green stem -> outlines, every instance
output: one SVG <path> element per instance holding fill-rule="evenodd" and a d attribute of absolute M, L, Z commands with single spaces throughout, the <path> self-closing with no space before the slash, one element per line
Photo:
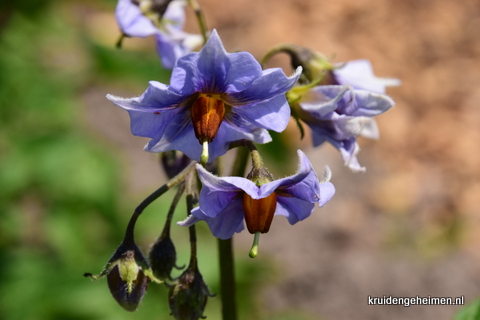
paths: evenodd
<path fill-rule="evenodd" d="M 245 148 L 241 147 L 243 148 L 237 148 L 237 152 L 236 157 L 234 164 L 232 168 L 232 176 L 238 176 L 243 177 L 245 176 L 245 172 L 247 165 L 249 157 L 249 149 Z"/>
<path fill-rule="evenodd" d="M 187 174 L 193 169 L 196 162 L 192 161 L 183 171 L 181 171 L 178 175 L 171 179 L 165 184 L 155 191 L 144 200 L 140 204 L 134 211 L 126 229 L 124 240 L 123 243 L 134 243 L 134 230 L 136 222 L 138 218 L 141 214 L 145 208 L 171 188 L 181 183 L 186 174 Z"/>
<path fill-rule="evenodd" d="M 219 258 L 220 270 L 220 295 L 222 306 L 222 320 L 234 320 L 238 319 L 237 313 L 236 300 L 234 261 L 233 246 L 233 237 L 226 240 L 218 239 Z M 232 169 L 232 176 L 244 176 L 249 156 L 249 150 L 246 148 L 238 148 L 235 162 Z"/>
<path fill-rule="evenodd" d="M 194 206 L 195 196 L 195 188 L 194 184 L 196 183 L 196 175 L 191 173 L 186 176 L 185 190 L 186 194 L 187 216 L 189 215 L 192 210 Z M 195 225 L 194 223 L 193 225 L 189 227 L 189 237 L 191 249 L 189 267 L 189 269 L 195 270 L 198 268 L 197 261 L 197 244 L 196 246 L 197 241 Z"/>
<path fill-rule="evenodd" d="M 177 192 L 174 197 L 174 198 L 168 212 L 163 231 L 162 230 L 161 238 L 171 237 L 170 236 L 170 230 L 174 212 L 183 193 L 185 189 L 185 184 L 181 183 L 178 188 Z"/>
<path fill-rule="evenodd" d="M 202 11 L 200 6 L 196 0 L 188 0 L 188 3 L 194 12 L 198 22 L 201 34 L 203 38 L 204 43 L 205 45 L 208 39 L 207 30 L 205 19 L 205 18 Z"/>
<path fill-rule="evenodd" d="M 124 39 L 126 35 L 123 33 L 122 33 L 119 38 L 115 44 L 115 46 L 117 49 L 121 49 L 122 47 L 123 39 Z"/>
<path fill-rule="evenodd" d="M 219 239 L 218 240 L 219 257 L 220 267 L 220 295 L 222 306 L 222 320 L 236 320 L 237 318 L 236 298 L 234 266 L 233 243 L 233 237 L 225 240 Z"/>

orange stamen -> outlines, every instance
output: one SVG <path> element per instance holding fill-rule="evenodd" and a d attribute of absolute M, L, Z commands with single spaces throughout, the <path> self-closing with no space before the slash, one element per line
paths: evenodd
<path fill-rule="evenodd" d="M 217 99 L 209 95 L 201 95 L 194 101 L 191 111 L 191 117 L 195 134 L 201 145 L 206 141 L 210 143 L 214 139 L 225 116 L 225 106 L 222 100 Z"/>
<path fill-rule="evenodd" d="M 245 213 L 245 219 L 248 231 L 253 234 L 257 232 L 264 233 L 268 232 L 273 219 L 274 214 L 276 209 L 276 195 L 277 194 L 273 193 L 268 196 L 264 198 L 258 199 L 254 199 L 245 192 L 243 195 L 243 205 Z"/>

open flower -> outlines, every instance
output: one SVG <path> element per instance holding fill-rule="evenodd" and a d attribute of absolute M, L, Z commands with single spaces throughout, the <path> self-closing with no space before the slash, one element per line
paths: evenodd
<path fill-rule="evenodd" d="M 385 94 L 387 86 L 397 86 L 401 84 L 400 80 L 393 78 L 379 78 L 374 75 L 372 66 L 369 60 L 363 59 L 358 60 L 354 60 L 343 63 L 335 64 L 333 71 L 332 69 L 333 77 L 333 84 L 346 85 L 350 85 L 355 89 L 359 89 L 369 91 L 380 94 Z"/>
<path fill-rule="evenodd" d="M 379 136 L 377 125 L 373 117 L 379 115 L 394 106 L 393 100 L 386 96 L 363 90 L 356 90 L 349 86 L 332 85 L 330 86 L 317 86 L 310 89 L 301 96 L 300 100 L 293 103 L 292 107 L 296 116 L 307 124 L 312 129 L 313 141 L 314 146 L 318 146 L 327 141 L 340 151 L 346 165 L 353 171 L 361 172 L 366 170 L 358 162 L 356 155 L 359 150 L 356 138 L 358 135 L 377 140 Z"/>
<path fill-rule="evenodd" d="M 319 180 L 310 162 L 303 152 L 298 151 L 299 169 L 294 175 L 281 179 L 272 181 L 259 185 L 248 179 L 240 177 L 216 177 L 197 164 L 197 171 L 202 184 L 200 195 L 200 206 L 193 209 L 189 218 L 179 224 L 183 226 L 189 226 L 203 219 L 208 224 L 214 236 L 224 240 L 232 237 L 235 232 L 241 232 L 244 228 L 243 220 L 247 218 L 247 227 L 251 233 L 259 232 L 264 233 L 268 231 L 273 215 L 284 215 L 292 225 L 310 216 L 314 209 L 316 203 L 322 206 L 329 201 L 336 191 L 333 184 L 329 182 L 331 175 L 330 170 L 326 167 L 322 180 Z M 249 218 L 254 221 L 250 223 L 248 215 L 253 213 L 254 217 Z M 270 220 L 267 225 L 257 219 L 264 220 Z M 266 217 L 267 213 L 272 213 L 272 217 Z"/>
<path fill-rule="evenodd" d="M 292 77 L 286 77 L 280 68 L 262 70 L 260 64 L 248 52 L 227 53 L 215 29 L 206 44 L 199 53 L 191 53 L 179 59 L 173 70 L 169 86 L 152 80 L 149 87 L 141 96 L 129 99 L 106 95 L 109 100 L 128 111 L 131 119 L 131 130 L 134 135 L 152 138 L 145 147 L 145 151 L 162 152 L 170 150 L 180 150 L 192 159 L 199 160 L 202 152 L 202 144 L 208 142 L 210 161 L 224 154 L 228 149 L 231 141 L 245 139 L 260 143 L 270 142 L 271 138 L 266 129 L 282 132 L 286 127 L 290 116 L 290 109 L 286 100 L 285 94 L 295 83 L 299 77 L 300 67 Z"/>
<path fill-rule="evenodd" d="M 124 35 L 131 37 L 140 37 L 142 38 L 154 35 L 156 39 L 157 50 L 162 62 L 163 66 L 168 69 L 172 69 L 176 61 L 181 57 L 192 51 L 195 48 L 201 45 L 202 41 L 201 36 L 187 33 L 183 31 L 185 19 L 185 15 L 184 11 L 185 1 L 178 0 L 172 1 L 162 1 L 160 5 L 154 0 L 119 0 L 115 13 L 117 21 Z"/>

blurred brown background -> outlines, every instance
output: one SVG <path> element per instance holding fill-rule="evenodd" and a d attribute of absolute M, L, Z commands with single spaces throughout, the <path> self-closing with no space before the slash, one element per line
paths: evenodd
<path fill-rule="evenodd" d="M 292 227 L 283 219 L 276 219 L 269 234 L 262 237 L 260 257 L 250 263 L 273 260 L 278 267 L 274 273 L 274 280 L 258 288 L 257 297 L 265 315 L 288 309 L 323 319 L 450 319 L 460 306 L 367 306 L 368 296 L 412 296 L 455 297 L 463 295 L 468 303 L 480 295 L 480 154 L 478 144 L 480 140 L 480 2 L 474 0 L 452 1 L 430 0 L 335 0 L 235 1 L 199 0 L 206 17 L 208 27 L 217 29 L 228 51 L 249 51 L 259 59 L 273 46 L 283 43 L 291 43 L 311 48 L 333 58 L 334 62 L 365 58 L 371 60 L 377 76 L 400 78 L 403 86 L 388 88 L 388 93 L 396 102 L 396 107 L 377 118 L 381 134 L 380 141 L 359 140 L 361 151 L 358 156 L 360 163 L 368 168 L 366 174 L 353 174 L 343 166 L 339 153 L 328 145 L 313 150 L 308 135 L 301 145 L 320 172 L 326 163 L 332 168 L 337 193 L 333 200 L 307 220 Z M 85 94 L 86 118 L 90 125 L 122 150 L 126 157 L 125 170 L 131 174 L 129 189 L 137 193 L 152 189 L 159 182 L 147 170 L 158 165 L 151 154 L 137 152 L 145 141 L 129 135 L 127 114 L 118 109 L 102 106 L 109 105 L 102 90 Z M 247 232 L 237 236 L 237 253 L 246 255 L 252 237 Z M 289 127 L 292 147 L 298 144 L 299 135 L 294 124 Z M 279 56 L 268 66 L 288 66 L 288 58 Z M 190 11 L 187 30 L 196 31 L 196 24 Z M 124 92 L 112 87 L 113 94 L 138 95 L 141 91 Z M 111 33 L 118 32 L 110 15 Z M 127 48 L 135 46 L 136 40 L 128 39 Z"/>

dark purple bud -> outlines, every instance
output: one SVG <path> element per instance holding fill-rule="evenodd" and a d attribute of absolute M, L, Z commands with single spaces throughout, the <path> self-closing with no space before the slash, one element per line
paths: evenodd
<path fill-rule="evenodd" d="M 172 0 L 150 0 L 151 4 L 150 11 L 156 13 L 161 17 L 164 15 L 168 7 L 168 6 Z"/>
<path fill-rule="evenodd" d="M 161 280 L 172 280 L 171 276 L 171 272 L 174 267 L 176 267 L 176 251 L 173 243 L 170 237 L 162 235 L 155 243 L 152 247 L 149 253 L 149 259 L 152 271 L 155 276 L 156 277 Z"/>
<path fill-rule="evenodd" d="M 194 267 L 189 266 L 187 270 L 181 275 L 174 286 L 172 286 L 169 292 L 169 301 L 171 313 L 176 320 L 197 320 L 200 318 L 204 318 L 203 313 L 209 296 L 213 296 L 209 292 L 208 288 L 196 266 Z"/>
<path fill-rule="evenodd" d="M 184 169 L 186 168 L 191 161 L 187 156 L 180 152 L 172 150 L 173 151 L 162 152 L 160 158 L 161 164 L 163 168 L 169 179 L 171 179 L 180 173 Z"/>
<path fill-rule="evenodd" d="M 118 260 L 110 271 L 107 276 L 107 280 L 110 291 L 115 300 L 127 311 L 134 311 L 137 309 L 140 302 L 145 294 L 147 288 L 148 278 L 137 264 L 134 257 L 134 251 L 130 250 L 126 252 L 124 257 Z"/>
<path fill-rule="evenodd" d="M 165 13 L 168 7 L 168 6 L 172 0 L 142 0 L 144 1 L 136 0 L 131 0 L 131 3 L 137 6 L 139 6 L 142 11 L 147 14 L 149 13 L 153 13 L 157 14 L 161 19 Z"/>
<path fill-rule="evenodd" d="M 135 311 L 137 308 L 146 292 L 148 281 L 152 281 L 161 283 L 153 274 L 146 260 L 141 252 L 134 243 L 127 243 L 123 242 L 118 248 L 102 271 L 99 275 L 93 275 L 90 273 L 85 273 L 84 276 L 97 280 L 106 276 L 109 288 L 114 299 L 127 311 Z"/>

